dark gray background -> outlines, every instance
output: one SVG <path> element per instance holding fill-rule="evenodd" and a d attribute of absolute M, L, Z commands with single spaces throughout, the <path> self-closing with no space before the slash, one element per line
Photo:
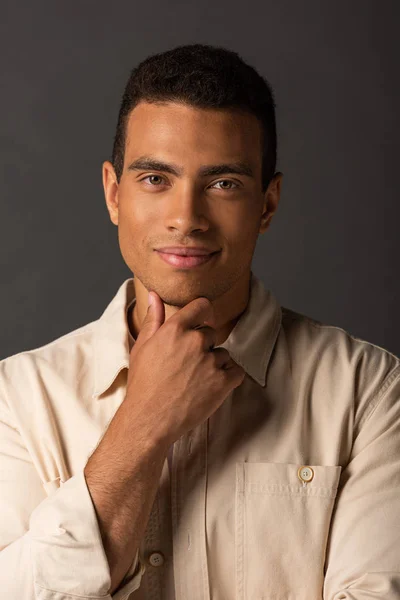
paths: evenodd
<path fill-rule="evenodd" d="M 395 1 L 292 2 L 287 1 L 241 2 L 224 1 L 90 2 L 3 2 L 0 30 L 1 58 L 1 201 L 0 205 L 1 265 L 1 358 L 39 346 L 100 316 L 124 279 L 132 275 L 120 256 L 116 228 L 109 220 L 101 184 L 101 162 L 110 156 L 121 94 L 131 68 L 146 56 L 185 43 L 201 42 L 220 45 L 235 50 L 270 80 L 276 94 L 278 129 L 278 167 L 284 174 L 281 202 L 269 230 L 259 238 L 252 268 L 283 305 L 343 329 L 400 355 L 399 322 L 399 134 L 399 3 Z"/>

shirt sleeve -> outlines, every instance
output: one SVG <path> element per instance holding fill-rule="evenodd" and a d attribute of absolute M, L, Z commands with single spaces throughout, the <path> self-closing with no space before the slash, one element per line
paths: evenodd
<path fill-rule="evenodd" d="M 400 368 L 398 365 L 386 378 L 370 405 L 356 433 L 349 462 L 342 472 L 332 519 L 325 562 L 324 600 L 400 600 Z"/>
<path fill-rule="evenodd" d="M 106 599 L 125 600 L 134 590 L 138 589 L 145 568 L 137 552 L 129 570 L 114 594 L 110 596 L 111 578 L 94 507 L 86 483 L 83 470 L 79 472 L 62 484 L 54 493 L 47 497 L 42 484 L 19 432 L 9 413 L 5 411 L 3 403 L 0 407 L 0 597 L 9 600 L 47 600 Z"/>

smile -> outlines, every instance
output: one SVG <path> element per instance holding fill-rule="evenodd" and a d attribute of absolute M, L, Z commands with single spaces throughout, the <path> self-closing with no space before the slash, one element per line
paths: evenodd
<path fill-rule="evenodd" d="M 220 251 L 212 253 L 208 255 L 198 256 L 185 256 L 166 253 L 160 252 L 162 251 L 157 251 L 161 259 L 172 266 L 180 268 L 191 268 L 199 266 L 209 262 L 213 257 L 217 255 Z"/>

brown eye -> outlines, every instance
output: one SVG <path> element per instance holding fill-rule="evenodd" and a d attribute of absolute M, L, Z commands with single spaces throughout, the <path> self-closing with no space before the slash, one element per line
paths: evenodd
<path fill-rule="evenodd" d="M 229 187 L 228 187 L 224 185 L 218 189 L 224 190 L 228 190 L 236 189 L 234 188 L 239 186 L 234 182 L 230 180 L 221 180 L 217 182 L 213 185 L 222 184 L 228 184 Z M 231 187 L 234 186 L 236 187 Z"/>
<path fill-rule="evenodd" d="M 141 181 L 145 181 L 147 179 L 153 179 L 155 178 L 159 180 L 159 182 L 156 181 L 155 183 L 156 187 L 163 179 L 160 175 L 151 175 L 142 179 Z M 153 183 L 150 184 L 153 185 Z"/>

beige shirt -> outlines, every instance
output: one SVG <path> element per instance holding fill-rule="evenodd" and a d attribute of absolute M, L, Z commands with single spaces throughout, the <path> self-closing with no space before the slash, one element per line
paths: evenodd
<path fill-rule="evenodd" d="M 252 272 L 250 300 L 245 311 L 222 346 L 247 372 L 244 380 L 207 421 L 171 445 L 171 466 L 166 458 L 145 535 L 129 571 L 112 598 L 138 600 L 400 600 L 400 359 L 386 350 L 355 337 L 339 327 L 329 326 L 280 306 L 276 298 Z M 44 346 L 6 358 L 0 364 L 0 598 L 6 600 L 55 600 L 110 599 L 110 575 L 92 501 L 82 471 L 124 398 L 132 339 L 127 326 L 127 310 L 134 300 L 133 278 L 125 280 L 100 318 Z"/>

